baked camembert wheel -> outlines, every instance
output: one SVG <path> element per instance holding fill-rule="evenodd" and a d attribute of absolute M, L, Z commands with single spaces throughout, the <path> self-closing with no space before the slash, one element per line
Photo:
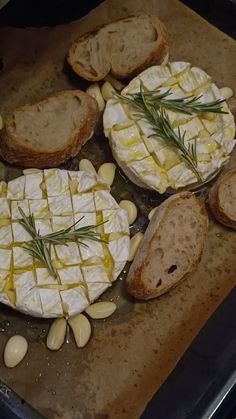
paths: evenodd
<path fill-rule="evenodd" d="M 128 86 L 124 88 L 120 95 L 108 100 L 104 113 L 103 121 L 105 134 L 109 139 L 113 155 L 120 166 L 128 177 L 139 186 L 156 190 L 160 193 L 164 193 L 168 188 L 177 189 L 205 180 L 210 177 L 227 161 L 235 143 L 235 129 L 234 118 L 225 102 L 220 103 L 220 110 L 226 113 L 215 113 L 207 110 L 212 102 L 223 100 L 220 91 L 208 74 L 199 68 L 193 67 L 188 62 L 172 62 L 165 66 L 153 66 L 143 72 L 131 81 Z M 149 120 L 144 117 L 137 108 L 123 98 L 128 98 L 141 92 L 148 98 L 148 94 L 168 94 L 164 99 L 169 101 L 169 105 L 164 107 L 163 115 L 168 118 L 173 134 L 183 141 L 185 149 L 191 151 L 194 162 L 195 170 L 193 170 L 183 157 L 183 153 L 157 134 Z M 204 111 L 187 113 L 174 109 L 170 105 L 171 100 L 184 99 L 185 103 L 194 98 L 197 107 L 204 105 Z"/>
<path fill-rule="evenodd" d="M 127 261 L 129 253 L 129 229 L 126 211 L 120 208 L 110 193 L 109 188 L 100 177 L 93 173 L 83 172 L 77 172 L 55 169 L 26 171 L 24 175 L 7 183 L 0 182 L 0 301 L 24 313 L 39 317 L 52 317 L 71 316 L 83 311 L 107 289 L 118 276 Z M 88 238 L 84 238 L 79 241 L 70 241 L 65 244 L 53 244 L 50 249 L 51 259 L 56 275 L 52 277 L 44 263 L 34 257 L 25 249 L 32 241 L 32 237 L 21 224 L 22 214 L 21 209 L 26 216 L 33 215 L 37 232 L 42 236 L 70 227 L 79 220 L 76 228 L 92 225 L 97 225 L 95 229 L 99 234 L 99 241 L 94 241 Z"/>

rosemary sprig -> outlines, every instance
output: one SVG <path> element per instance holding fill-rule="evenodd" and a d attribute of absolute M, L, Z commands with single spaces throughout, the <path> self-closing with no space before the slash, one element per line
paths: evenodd
<path fill-rule="evenodd" d="M 19 221 L 20 225 L 22 225 L 25 230 L 29 233 L 33 240 L 31 242 L 24 244 L 24 248 L 29 254 L 45 264 L 50 274 L 55 277 L 57 276 L 56 272 L 52 264 L 51 257 L 50 246 L 47 246 L 45 242 L 40 239 L 39 233 L 36 229 L 35 220 L 33 214 L 27 216 L 22 209 L 23 208 L 17 207 L 22 217 Z"/>
<path fill-rule="evenodd" d="M 53 244 L 62 244 L 67 245 L 67 241 L 77 241 L 81 244 L 87 247 L 87 245 L 78 239 L 88 239 L 99 242 L 107 243 L 105 240 L 101 239 L 100 234 L 93 230 L 106 222 L 102 222 L 95 225 L 90 225 L 73 230 L 73 228 L 85 217 L 81 217 L 78 221 L 69 227 L 65 229 L 60 230 L 41 237 L 38 239 Z"/>
<path fill-rule="evenodd" d="M 116 95 L 126 102 L 127 101 L 139 111 L 134 116 L 145 118 L 149 123 L 151 125 L 154 132 L 151 136 L 160 138 L 166 142 L 170 146 L 176 149 L 180 152 L 180 156 L 186 163 L 194 173 L 198 179 L 198 180 L 202 182 L 202 178 L 197 168 L 196 140 L 187 145 L 185 143 L 185 137 L 186 131 L 182 135 L 179 126 L 177 132 L 173 130 L 168 116 L 165 110 L 161 106 L 159 110 L 152 102 L 146 100 L 145 94 L 143 91 L 141 86 L 139 95 L 137 100 L 136 94 L 132 95 L 128 98 L 122 95 Z"/>
<path fill-rule="evenodd" d="M 36 258 L 38 260 L 44 263 L 49 272 L 52 276 L 56 278 L 57 274 L 53 266 L 51 258 L 50 245 L 48 247 L 43 240 L 38 240 L 36 239 L 31 242 L 26 244 L 25 244 L 23 248 L 32 256 Z"/>
<path fill-rule="evenodd" d="M 94 231 L 100 225 L 104 224 L 104 222 L 99 223 L 95 225 L 90 225 L 83 227 L 75 229 L 73 228 L 84 218 L 82 217 L 75 223 L 69 227 L 43 236 L 41 236 L 39 231 L 37 231 L 33 213 L 27 216 L 22 209 L 23 208 L 18 207 L 20 213 L 23 218 L 18 221 L 23 227 L 30 235 L 33 239 L 29 243 L 25 244 L 24 249 L 32 256 L 44 263 L 47 268 L 49 272 L 52 276 L 56 277 L 57 275 L 52 263 L 51 256 L 51 245 L 54 244 L 63 245 L 67 245 L 67 241 L 76 241 L 86 247 L 89 247 L 80 239 L 88 239 L 99 242 L 106 243 L 106 241 L 101 238 L 98 232 Z"/>
<path fill-rule="evenodd" d="M 203 103 L 199 100 L 203 95 L 193 96 L 192 95 L 182 98 L 172 99 L 168 97 L 172 95 L 171 89 L 167 90 L 168 91 L 162 93 L 158 90 L 156 91 L 152 91 L 144 92 L 141 84 L 140 92 L 132 94 L 128 94 L 125 96 L 118 93 L 114 94 L 125 102 L 131 104 L 138 103 L 142 103 L 144 97 L 148 106 L 155 106 L 160 109 L 163 108 L 187 114 L 215 113 L 220 114 L 227 114 L 228 112 L 221 110 L 221 104 L 226 100 L 222 99 Z"/>

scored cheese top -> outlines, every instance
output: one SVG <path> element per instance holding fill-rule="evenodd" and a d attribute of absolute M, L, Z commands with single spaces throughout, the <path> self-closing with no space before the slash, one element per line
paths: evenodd
<path fill-rule="evenodd" d="M 198 181 L 196 176 L 181 158 L 177 150 L 167 145 L 164 140 L 156 137 L 150 137 L 153 133 L 152 127 L 145 119 L 137 117 L 135 108 L 128 104 L 124 104 L 120 99 L 112 98 L 107 102 L 103 118 L 104 131 L 109 140 L 113 155 L 130 180 L 142 187 L 153 189 L 163 194 L 168 188 L 177 189 L 194 183 Z M 173 129 L 182 133 L 186 132 L 185 137 L 186 144 L 196 139 L 197 165 L 198 170 L 204 180 L 218 170 L 227 159 L 235 144 L 235 129 L 234 118 L 225 102 L 221 107 L 227 114 L 206 113 L 189 115 L 183 113 L 166 110 Z M 156 90 L 163 93 L 171 88 L 171 95 L 167 98 L 174 99 L 193 95 L 195 96 L 202 95 L 199 101 L 208 102 L 223 98 L 218 88 L 211 80 L 210 76 L 202 70 L 185 62 L 172 62 L 165 66 L 154 66 L 144 71 L 130 82 L 121 93 L 125 95 L 140 92 L 140 82 L 146 91 Z"/>
<path fill-rule="evenodd" d="M 83 311 L 109 287 L 118 276 L 127 261 L 129 253 L 129 229 L 127 217 L 127 213 L 121 209 L 109 192 L 109 188 L 100 177 L 93 173 L 77 172 L 55 169 L 42 170 L 35 170 L 7 183 L 0 182 L 0 301 L 22 312 L 39 317 L 50 317 L 71 316 Z M 107 244 L 86 239 L 82 240 L 87 246 L 74 242 L 68 242 L 68 246 L 64 245 L 56 245 L 52 247 L 51 252 L 52 263 L 57 273 L 57 278 L 52 277 L 42 263 L 31 256 L 23 249 L 23 245 L 32 239 L 26 231 L 19 223 L 20 215 L 18 207 L 22 208 L 26 215 L 34 214 L 36 227 L 40 234 L 44 235 L 70 226 L 83 217 L 75 228 L 106 222 L 97 228 L 101 238 L 106 240 Z"/>

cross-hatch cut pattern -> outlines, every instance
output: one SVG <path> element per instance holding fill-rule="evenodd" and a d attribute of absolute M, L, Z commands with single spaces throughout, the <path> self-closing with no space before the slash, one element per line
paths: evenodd
<path fill-rule="evenodd" d="M 114 98 L 108 101 L 105 110 L 103 120 L 105 134 L 108 138 L 115 158 L 130 179 L 140 186 L 154 189 L 161 193 L 165 192 L 168 187 L 175 189 L 189 185 L 198 181 L 197 176 L 182 159 L 178 150 L 166 144 L 165 140 L 153 136 L 154 132 L 147 120 L 137 115 L 137 109 L 128 103 L 124 103 L 121 99 Z M 235 144 L 235 128 L 234 119 L 225 102 L 221 108 L 226 114 L 203 113 L 199 114 L 187 114 L 167 109 L 165 111 L 175 132 L 184 135 L 184 142 L 187 147 L 196 142 L 197 170 L 204 181 L 222 166 L 228 158 Z M 176 99 L 185 97 L 202 95 L 199 100 L 203 103 L 223 99 L 218 88 L 204 71 L 185 62 L 174 62 L 164 66 L 155 66 L 148 69 L 132 80 L 128 86 L 120 93 L 124 95 L 140 92 L 141 85 L 144 92 L 155 91 L 162 93 L 170 91 L 169 99 Z"/>
<path fill-rule="evenodd" d="M 118 276 L 127 261 L 129 252 L 129 228 L 126 213 L 118 205 L 110 193 L 107 185 L 97 175 L 84 172 L 74 172 L 56 169 L 50 169 L 27 174 L 5 184 L 3 181 L 0 185 L 0 301 L 21 311 L 39 317 L 49 317 L 70 316 L 83 311 L 86 307 L 106 290 Z M 66 228 L 80 220 L 77 226 L 81 227 L 108 221 L 97 228 L 101 238 L 107 241 L 107 244 L 86 239 L 82 239 L 86 246 L 74 241 L 64 245 L 52 245 L 51 250 L 51 258 L 57 277 L 50 275 L 44 264 L 34 258 L 23 248 L 32 238 L 19 222 L 21 218 L 19 207 L 23 210 L 26 215 L 33 214 L 35 219 L 35 224 L 39 234 L 44 235 Z"/>

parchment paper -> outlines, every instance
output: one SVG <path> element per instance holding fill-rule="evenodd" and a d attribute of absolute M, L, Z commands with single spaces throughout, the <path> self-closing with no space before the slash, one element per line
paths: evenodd
<path fill-rule="evenodd" d="M 44 342 L 49 322 L 21 315 L 3 306 L 0 307 L 0 352 L 2 353 L 8 336 L 17 333 L 23 334 L 29 341 L 29 351 L 25 359 L 19 366 L 12 370 L 0 364 L 1 379 L 48 418 L 88 419 L 93 418 L 138 418 L 148 401 L 166 378 L 201 327 L 236 283 L 236 234 L 218 225 L 211 219 L 208 237 L 202 260 L 196 272 L 168 294 L 149 302 L 134 302 L 125 295 L 120 281 L 102 299 L 113 299 L 118 305 L 118 312 L 109 320 L 93 322 L 93 335 L 88 345 L 80 350 L 76 348 L 73 339 L 69 334 L 66 342 L 60 351 L 53 353 L 46 349 Z M 166 24 L 170 37 L 171 60 L 186 60 L 205 69 L 219 86 L 230 86 L 236 92 L 236 42 L 213 27 L 176 0 L 127 0 L 123 2 L 115 0 L 107 0 L 80 21 L 59 27 L 35 29 L 0 28 L 0 55 L 3 65 L 0 75 L 0 112 L 4 118 L 9 111 L 29 100 L 38 99 L 59 89 L 83 87 L 84 83 L 70 70 L 64 60 L 69 44 L 77 35 L 105 22 L 143 10 L 158 14 Z M 147 210 L 161 201 L 158 194 L 148 192 L 135 187 L 118 173 L 112 191 L 116 198 L 131 198 L 138 204 L 139 218 L 133 230 L 144 229 L 147 224 Z M 88 155 L 97 167 L 102 162 L 112 159 L 105 137 L 98 135 L 87 144 L 80 155 L 66 166 L 76 169 L 80 158 Z M 0 163 L 0 177 L 8 180 L 20 174 L 20 170 Z M 236 165 L 235 151 L 229 166 Z"/>

